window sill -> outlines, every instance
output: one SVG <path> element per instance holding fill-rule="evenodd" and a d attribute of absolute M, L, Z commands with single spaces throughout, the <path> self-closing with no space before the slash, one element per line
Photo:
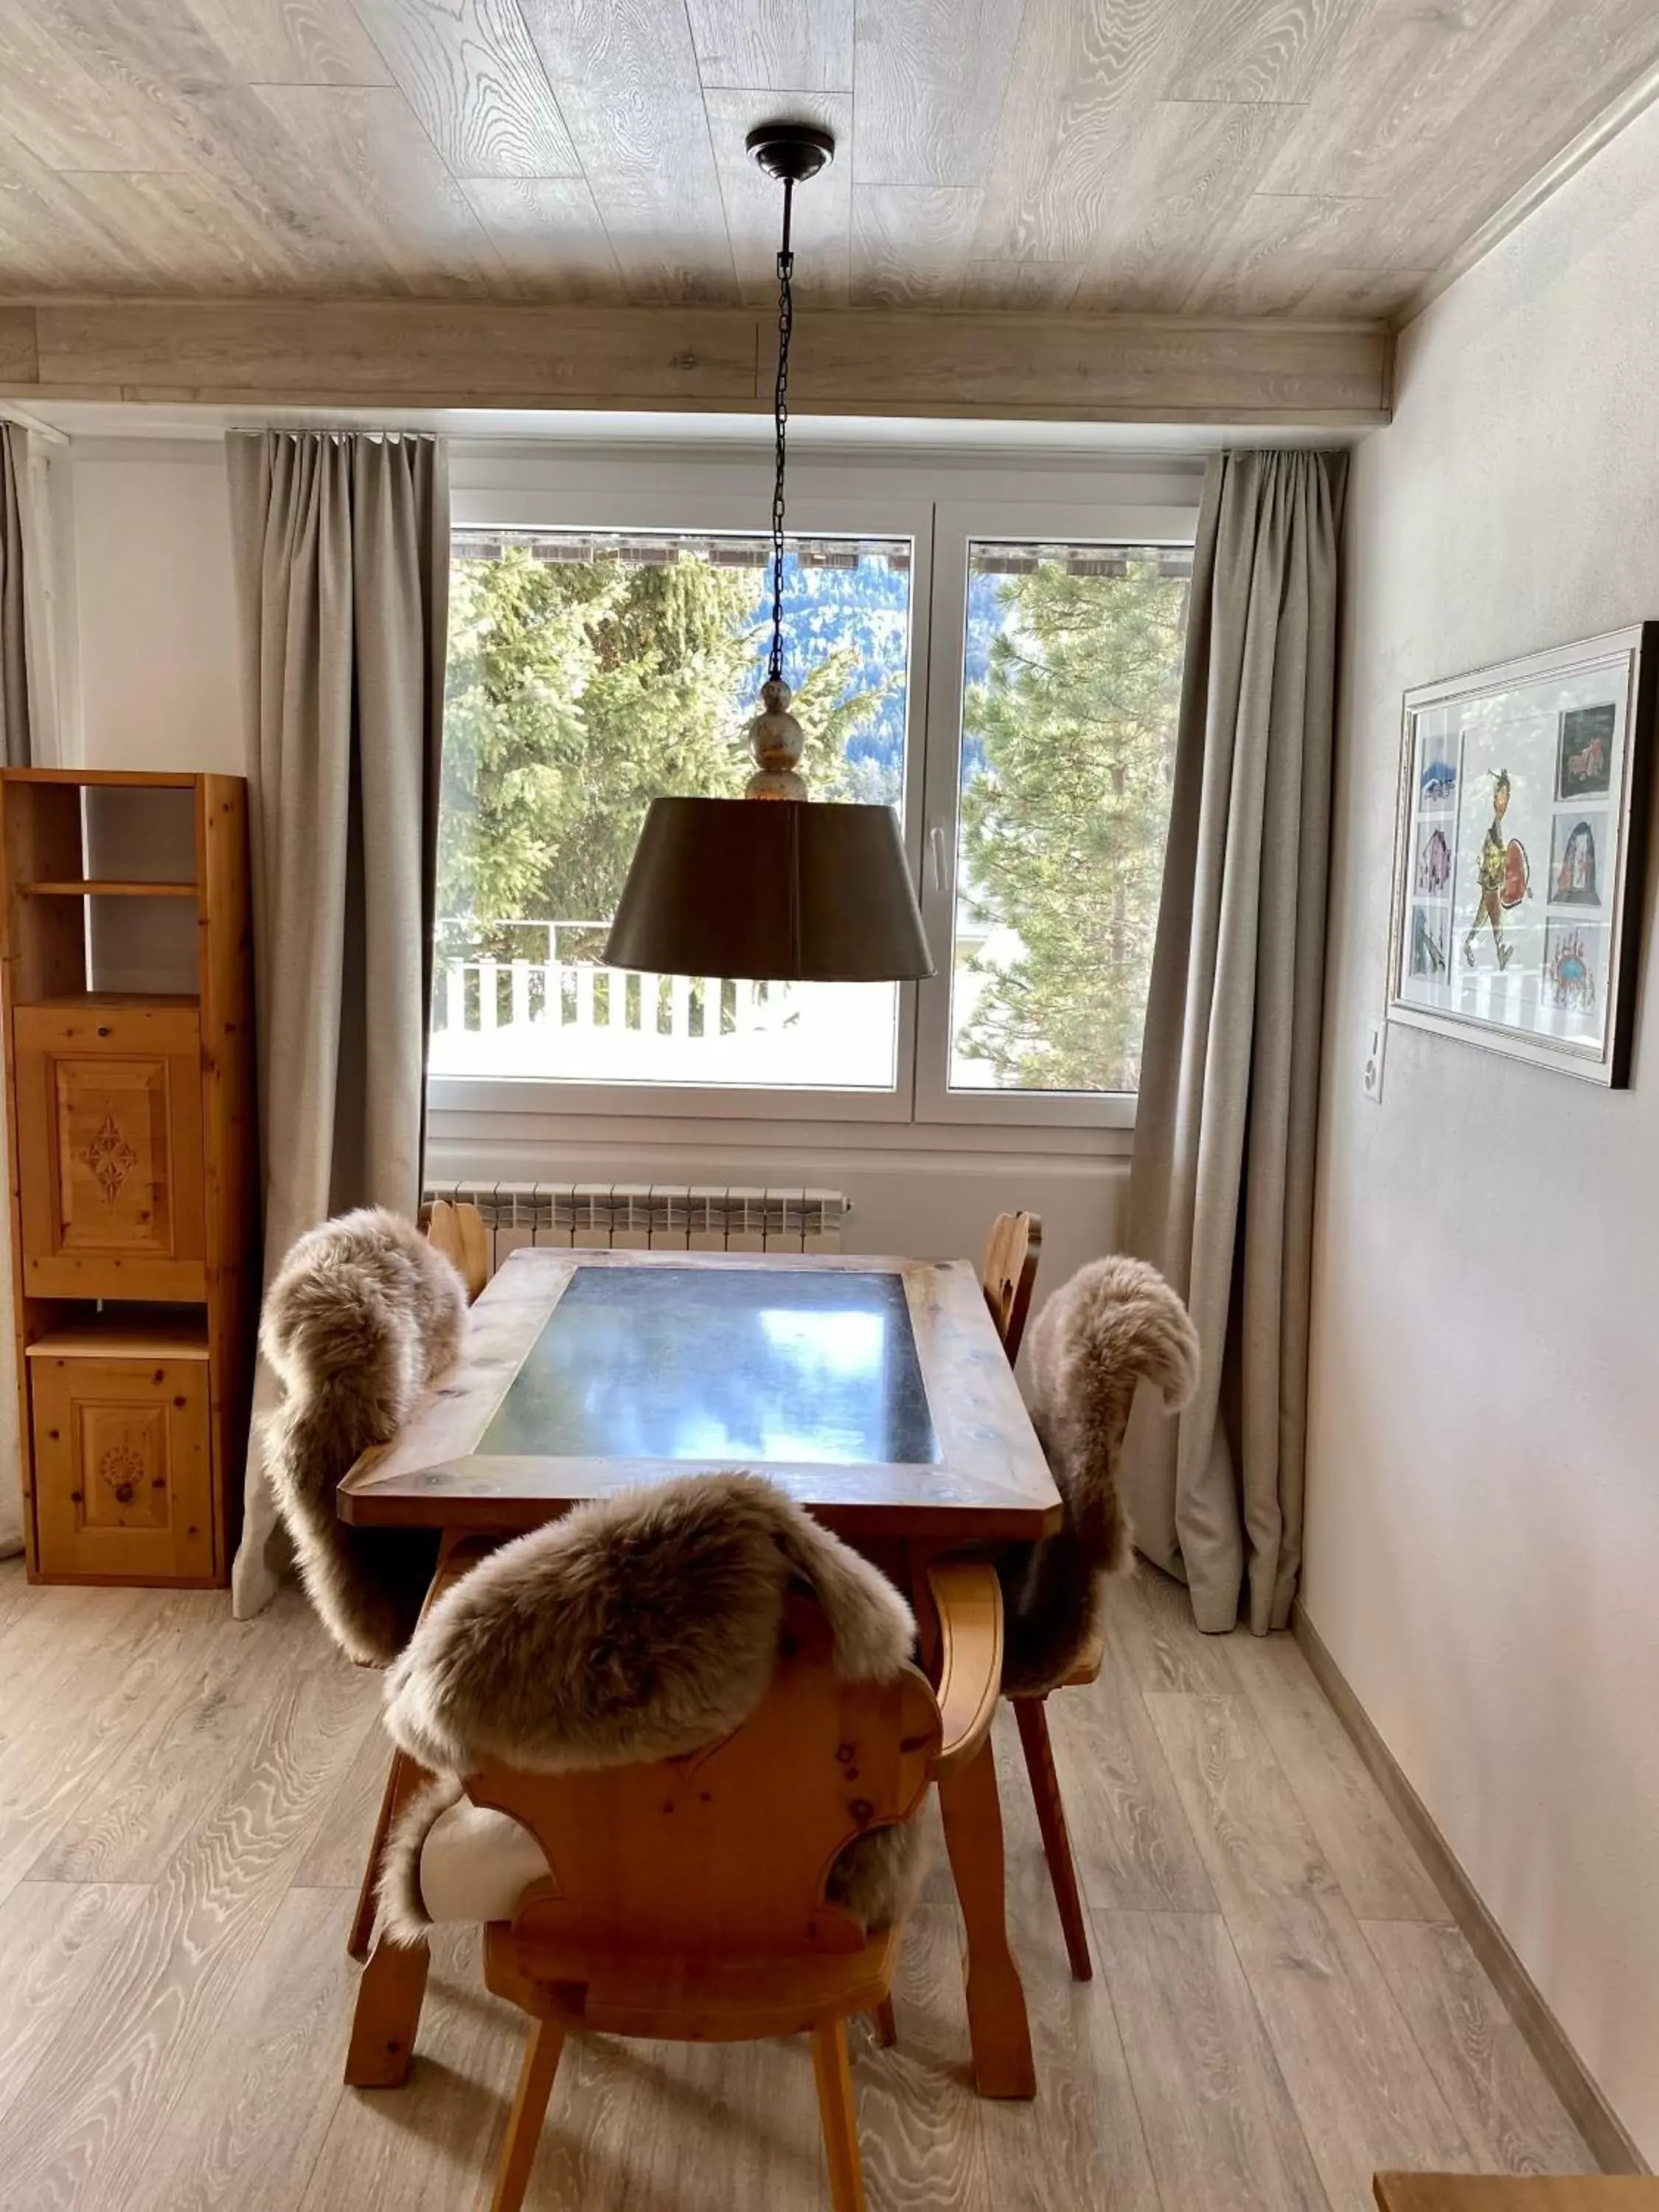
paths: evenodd
<path fill-rule="evenodd" d="M 903 1091 L 726 1091 L 562 1085 L 521 1079 L 434 1075 L 428 1079 L 428 1108 L 432 1126 L 520 1142 L 579 1140 L 589 1130 L 650 1142 L 657 1131 L 672 1130 L 676 1139 L 724 1147 L 761 1138 L 771 1144 L 828 1142 L 924 1150 L 1127 1152 L 1132 1144 L 1137 1103 L 1134 1096 L 949 1094 L 941 1101 L 920 1100 L 914 1113 Z"/>
<path fill-rule="evenodd" d="M 445 1160 L 479 1170 L 489 1164 L 507 1179 L 535 1166 L 544 1174 L 551 1153 L 563 1162 L 574 1151 L 600 1152 L 615 1159 L 666 1152 L 759 1158 L 765 1155 L 882 1153 L 911 1158 L 1047 1156 L 1105 1161 L 1127 1158 L 1133 1147 L 1133 1127 L 858 1119 L 840 1115 L 821 1094 L 793 1102 L 809 1110 L 781 1117 L 747 1099 L 726 1114 L 635 1109 L 624 1114 L 560 1103 L 540 1086 L 514 1086 L 537 1094 L 507 1108 L 477 1094 L 497 1086 L 434 1078 L 428 1085 L 428 1146 Z"/>

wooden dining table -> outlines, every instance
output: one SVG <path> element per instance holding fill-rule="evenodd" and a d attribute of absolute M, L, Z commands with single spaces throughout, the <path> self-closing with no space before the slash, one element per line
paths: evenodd
<path fill-rule="evenodd" d="M 740 1254 L 524 1248 L 507 1257 L 472 1307 L 460 1360 L 429 1389 L 396 1438 L 364 1454 L 339 1488 L 338 1511 L 352 1525 L 441 1531 L 439 1584 L 462 1570 L 480 1547 L 542 1525 L 580 1503 L 690 1474 L 746 1468 L 763 1474 L 890 1575 L 915 1607 L 925 1664 L 939 1647 L 927 1569 L 941 1556 L 1036 1539 L 1060 1525 L 1060 1501 L 970 1262 L 816 1254 Z M 1024 1992 L 1006 1937 L 1001 1813 L 989 1739 L 974 1759 L 939 1785 L 944 1836 L 965 1927 L 965 1985 L 975 2084 L 988 2097 L 1030 2097 L 1036 2084 Z M 395 1756 L 361 1904 L 356 1948 L 366 1957 L 345 2078 L 359 2086 L 386 2086 L 405 2076 L 426 1977 L 425 1949 L 370 1943 L 374 1876 L 390 1820 L 428 1778 L 401 1752 Z"/>

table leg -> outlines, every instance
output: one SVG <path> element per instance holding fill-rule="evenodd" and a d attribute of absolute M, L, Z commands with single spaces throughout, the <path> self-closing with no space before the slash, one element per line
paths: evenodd
<path fill-rule="evenodd" d="M 963 1767 L 940 1780 L 939 1789 L 947 1849 L 966 1933 L 965 1990 L 976 2088 L 985 2097 L 1027 2100 L 1036 2094 L 1036 2078 L 1024 1989 L 1006 1938 L 1003 1835 L 994 1752 L 988 1737 L 977 1755 Z"/>
<path fill-rule="evenodd" d="M 408 1946 L 393 1943 L 383 1934 L 360 1978 L 343 2080 L 347 2086 L 361 2088 L 392 2087 L 403 2085 L 409 2075 L 430 1961 L 429 1948 L 423 1943 Z"/>

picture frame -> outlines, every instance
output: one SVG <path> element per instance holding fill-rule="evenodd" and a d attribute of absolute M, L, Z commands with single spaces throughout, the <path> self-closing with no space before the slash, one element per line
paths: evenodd
<path fill-rule="evenodd" d="M 1407 690 L 1403 700 L 1387 1018 L 1613 1088 L 1628 1085 L 1659 673 L 1659 620 L 1649 622 Z"/>

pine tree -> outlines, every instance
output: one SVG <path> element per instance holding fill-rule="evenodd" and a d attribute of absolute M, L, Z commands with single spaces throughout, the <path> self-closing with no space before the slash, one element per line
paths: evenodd
<path fill-rule="evenodd" d="M 660 792 L 735 797 L 754 766 L 746 750 L 745 723 L 759 705 L 756 660 L 761 607 L 756 572 L 720 568 L 693 556 L 660 564 L 542 562 L 520 544 L 495 556 L 459 560 L 453 568 L 439 865 L 439 911 L 465 919 L 466 951 L 520 955 L 532 949 L 503 924 L 530 917 L 606 921 L 614 912 L 647 805 Z M 819 798 L 896 798 L 896 775 L 847 757 L 848 741 L 870 720 L 885 687 L 854 687 L 860 655 L 850 644 L 826 646 L 808 639 L 794 706 L 808 739 L 803 767 Z M 562 933 L 564 957 L 597 957 L 600 932 Z"/>
<path fill-rule="evenodd" d="M 1000 583 L 1003 621 L 983 682 L 970 687 L 964 705 L 964 749 L 983 761 L 963 794 L 964 892 L 988 920 L 1013 932 L 1022 949 L 1006 966 L 982 952 L 972 964 L 986 985 L 957 1048 L 990 1064 L 1001 1085 L 1033 1089 L 1135 1089 L 1170 805 L 1187 585 L 1146 560 L 1131 561 L 1121 578 L 1074 574 L 1056 561 Z"/>

